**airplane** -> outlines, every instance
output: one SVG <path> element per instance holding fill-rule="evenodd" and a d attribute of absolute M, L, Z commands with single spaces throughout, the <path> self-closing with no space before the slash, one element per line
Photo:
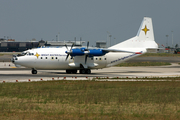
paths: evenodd
<path fill-rule="evenodd" d="M 89 44 L 89 42 L 87 42 L 87 47 L 76 47 L 72 44 L 70 47 L 66 46 L 66 45 L 60 48 L 39 48 L 31 49 L 24 51 L 20 54 L 16 55 L 13 55 L 12 62 L 17 66 L 23 66 L 32 69 L 31 73 L 33 74 L 37 74 L 37 70 L 66 70 L 67 75 L 68 74 L 76 74 L 78 70 L 80 74 L 91 74 L 91 69 L 100 69 L 109 67 L 114 66 L 120 63 L 128 60 L 143 54 L 147 52 L 148 49 L 158 49 L 158 46 L 156 42 L 155 43 L 152 21 L 152 19 L 148 17 L 144 17 L 137 34 L 135 37 L 131 38 L 108 48 L 88 48 Z"/>

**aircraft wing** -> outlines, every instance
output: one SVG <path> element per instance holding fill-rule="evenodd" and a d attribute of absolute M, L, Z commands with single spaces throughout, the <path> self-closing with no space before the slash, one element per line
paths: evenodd
<path fill-rule="evenodd" d="M 127 51 L 115 49 L 102 49 L 102 51 L 109 52 L 122 52 L 131 53 L 135 53 L 137 52 Z"/>

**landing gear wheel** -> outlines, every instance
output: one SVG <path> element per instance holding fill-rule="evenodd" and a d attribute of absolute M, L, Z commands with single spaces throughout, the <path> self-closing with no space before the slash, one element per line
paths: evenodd
<path fill-rule="evenodd" d="M 77 70 L 66 70 L 66 73 L 69 74 L 76 74 L 77 72 Z"/>
<path fill-rule="evenodd" d="M 86 72 L 86 70 L 84 69 L 80 69 L 80 74 L 85 74 Z"/>
<path fill-rule="evenodd" d="M 37 70 L 33 69 L 32 68 L 32 72 L 31 70 L 32 74 L 37 74 Z"/>
<path fill-rule="evenodd" d="M 86 69 L 86 74 L 91 74 L 91 70 L 90 69 Z"/>
<path fill-rule="evenodd" d="M 70 73 L 75 74 L 77 73 L 77 70 L 71 70 L 73 71 Z"/>
<path fill-rule="evenodd" d="M 66 70 L 67 75 L 68 74 L 71 74 L 71 70 Z"/>
<path fill-rule="evenodd" d="M 80 74 L 91 74 L 91 70 L 89 69 L 80 69 Z"/>

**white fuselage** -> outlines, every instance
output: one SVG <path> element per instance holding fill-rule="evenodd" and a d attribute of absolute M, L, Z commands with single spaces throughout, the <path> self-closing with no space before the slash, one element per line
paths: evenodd
<path fill-rule="evenodd" d="M 26 67 L 36 69 L 36 70 L 41 69 L 46 69 L 53 70 L 51 69 L 61 70 L 74 69 L 78 69 L 80 68 L 80 64 L 84 64 L 82 65 L 87 66 L 88 69 L 99 69 L 116 65 L 129 59 L 133 57 L 135 57 L 139 55 L 134 53 L 130 53 L 114 52 L 116 53 L 110 52 L 103 56 L 99 56 L 89 57 L 88 56 L 87 61 L 85 65 L 85 56 L 75 56 L 72 60 L 69 56 L 67 60 L 65 60 L 67 55 L 66 52 L 65 54 L 66 48 L 64 47 L 61 48 L 39 48 L 25 51 L 27 52 L 27 54 L 23 56 L 17 57 L 17 60 L 14 61 L 14 64 L 20 65 Z M 144 54 L 146 52 L 145 48 L 143 51 L 141 48 L 141 50 Z"/>

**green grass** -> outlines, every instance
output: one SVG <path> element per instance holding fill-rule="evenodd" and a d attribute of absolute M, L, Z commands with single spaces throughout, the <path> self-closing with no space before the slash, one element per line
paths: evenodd
<path fill-rule="evenodd" d="M 136 80 L 141 81 L 142 80 L 157 81 L 180 81 L 180 76 L 175 76 L 177 77 L 138 77 L 140 78 L 136 77 L 115 77 L 109 78 L 108 76 L 108 79 L 115 80 L 125 80 L 123 79 L 128 80 L 126 79 L 131 80 Z M 107 80 L 107 77 L 97 77 L 92 79 L 95 81 Z"/>
<path fill-rule="evenodd" d="M 115 66 L 120 67 L 134 66 L 159 66 L 168 65 L 172 65 L 168 62 L 156 62 L 147 61 L 143 62 L 129 62 L 121 63 Z"/>
<path fill-rule="evenodd" d="M 167 119 L 171 120 L 180 119 L 180 86 L 179 82 L 172 81 L 170 82 L 119 82 L 97 81 L 67 81 L 52 81 L 42 82 L 20 83 L 6 83 L 0 84 L 0 119 L 41 119 L 108 119 L 160 119 Z"/>

